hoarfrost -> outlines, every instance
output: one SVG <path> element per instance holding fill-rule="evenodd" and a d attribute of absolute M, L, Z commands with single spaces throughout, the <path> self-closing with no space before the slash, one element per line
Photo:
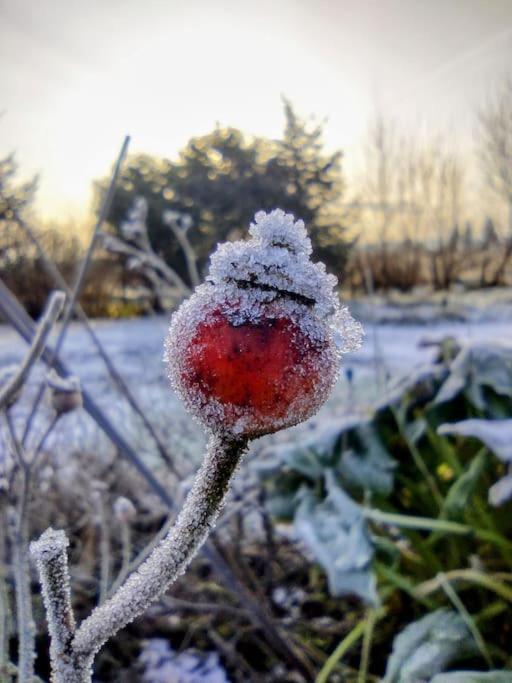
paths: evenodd
<path fill-rule="evenodd" d="M 131 500 L 123 496 L 119 496 L 115 501 L 113 505 L 113 509 L 114 515 L 117 521 L 127 524 L 135 519 L 137 512 L 135 507 Z"/>
<path fill-rule="evenodd" d="M 167 640 L 160 638 L 154 638 L 149 640 L 143 649 L 139 657 L 139 661 L 144 669 L 142 680 L 147 683 L 229 683 L 225 672 L 220 663 L 218 654 L 213 652 L 206 654 L 189 650 L 179 653 L 174 651 Z"/>
<path fill-rule="evenodd" d="M 326 273 L 324 264 L 310 261 L 311 244 L 302 221 L 295 221 L 293 216 L 278 209 L 268 214 L 259 211 L 249 229 L 251 240 L 221 244 L 212 256 L 209 274 L 206 280 L 173 316 L 166 342 L 164 359 L 167 363 L 172 386 L 193 415 L 211 428 L 228 420 L 234 433 L 246 433 L 255 416 L 253 408 L 232 403 L 228 406 L 208 393 L 187 360 L 186 350 L 195 344 L 198 354 L 203 353 L 197 338 L 198 328 L 221 317 L 233 327 L 256 325 L 271 327 L 276 320 L 286 320 L 290 325 L 291 342 L 303 357 L 310 353 L 312 364 L 294 362 L 285 371 L 304 378 L 314 375 L 317 380 L 313 392 L 299 392 L 286 413 L 278 417 L 271 427 L 258 425 L 259 432 L 273 431 L 299 423 L 314 413 L 329 395 L 337 379 L 342 353 L 357 349 L 361 342 L 362 328 L 340 304 L 335 291 L 337 279 Z M 189 390 L 195 383 L 195 392 Z"/>
<path fill-rule="evenodd" d="M 405 627 L 394 639 L 392 655 L 388 659 L 384 683 L 409 683 L 429 680 L 454 661 L 475 653 L 475 644 L 472 636 L 462 617 L 458 614 L 447 609 L 438 609 Z"/>

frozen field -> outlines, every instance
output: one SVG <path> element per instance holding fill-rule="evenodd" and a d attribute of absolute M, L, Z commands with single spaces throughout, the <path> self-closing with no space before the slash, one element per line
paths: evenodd
<path fill-rule="evenodd" d="M 367 306 L 364 312 L 366 337 L 362 349 L 345 357 L 345 368 L 352 369 L 354 386 L 350 392 L 346 374 L 342 373 L 336 390 L 322 411 L 324 415 L 349 412 L 367 405 L 398 377 L 429 361 L 435 352 L 432 348 L 422 348 L 419 344 L 421 340 L 452 335 L 462 342 L 512 341 L 512 308 L 502 308 L 466 322 L 428 318 L 428 324 L 396 322 L 396 313 L 393 322 L 378 322 L 382 312 L 389 320 L 388 309 L 375 308 L 372 312 Z M 162 350 L 168 322 L 166 317 L 156 316 L 150 318 L 116 321 L 95 321 L 93 325 L 108 354 L 177 456 L 195 459 L 203 444 L 202 432 L 191 420 L 168 387 L 162 357 Z M 124 433 L 150 458 L 154 447 L 123 401 L 118 399 L 118 393 L 87 334 L 80 325 L 75 323 L 70 327 L 62 355 L 69 368 L 80 377 L 85 387 Z M 66 417 L 69 429 L 60 428 L 53 438 L 61 441 L 60 447 L 98 452 L 102 437 L 90 419 L 84 415 Z M 0 366 L 18 362 L 27 346 L 13 330 L 6 326 L 0 326 Z M 35 387 L 35 382 L 40 376 L 38 371 L 31 382 L 31 392 Z"/>

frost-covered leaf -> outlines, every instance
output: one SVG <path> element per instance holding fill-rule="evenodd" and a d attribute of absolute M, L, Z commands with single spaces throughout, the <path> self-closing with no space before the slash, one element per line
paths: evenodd
<path fill-rule="evenodd" d="M 388 661 L 384 683 L 411 683 L 415 681 L 429 681 L 431 677 L 440 672 L 451 663 L 474 653 L 476 648 L 472 635 L 460 615 L 447 609 L 440 609 L 408 625 L 394 640 L 392 653 Z"/>
<path fill-rule="evenodd" d="M 144 647 L 139 657 L 139 662 L 143 668 L 142 681 L 146 683 L 229 683 L 227 676 L 219 661 L 218 653 L 201 653 L 189 650 L 178 653 L 174 651 L 167 640 L 159 638 L 155 638 L 148 641 Z"/>
<path fill-rule="evenodd" d="M 444 435 L 457 435 L 475 438 L 479 440 L 502 461 L 512 463 L 512 419 L 499 420 L 469 419 L 451 424 L 443 424 L 438 429 L 438 433 Z"/>
<path fill-rule="evenodd" d="M 342 418 L 323 420 L 309 431 L 301 432 L 299 441 L 272 445 L 264 451 L 262 462 L 257 467 L 263 477 L 273 476 L 291 470 L 313 481 L 323 478 L 325 469 L 334 467 L 347 485 L 382 493 L 389 493 L 393 483 L 393 474 L 396 464 L 385 448 L 378 434 L 369 422 L 353 416 Z"/>
<path fill-rule="evenodd" d="M 424 404 L 432 399 L 438 391 L 440 384 L 446 379 L 448 372 L 446 366 L 437 364 L 427 364 L 416 369 L 412 375 L 402 378 L 390 389 L 386 395 L 375 407 L 377 413 L 381 413 L 389 410 L 401 412 L 405 410 L 410 404 L 419 403 Z"/>
<path fill-rule="evenodd" d="M 350 416 L 342 418 L 314 421 L 311 428 L 300 430 L 298 438 L 291 442 L 273 444 L 265 448 L 254 467 L 265 482 L 267 491 L 267 505 L 270 513 L 279 518 L 292 518 L 298 503 L 297 493 L 305 481 L 312 483 L 322 481 L 326 469 L 333 467 L 339 456 L 339 442 L 343 434 L 360 425 L 360 418 Z"/>
<path fill-rule="evenodd" d="M 430 683 L 512 683 L 512 671 L 493 671 L 487 672 L 465 671 L 459 671 L 440 674 L 431 679 Z"/>
<path fill-rule="evenodd" d="M 443 505 L 442 513 L 444 517 L 451 519 L 459 519 L 462 515 L 468 504 L 477 485 L 486 463 L 486 457 L 483 452 L 471 461 L 468 469 L 460 475 L 452 485 L 448 492 Z"/>
<path fill-rule="evenodd" d="M 450 370 L 450 374 L 442 386 L 435 399 L 436 403 L 440 403 L 453 400 L 457 395 L 464 391 L 471 402 L 482 411 L 486 409 L 485 387 L 490 388 L 498 395 L 512 397 L 512 348 L 500 345 L 478 344 L 463 349 L 452 364 Z"/>
<path fill-rule="evenodd" d="M 488 496 L 489 503 L 495 507 L 497 507 L 503 504 L 512 498 L 512 474 L 508 474 L 500 479 L 489 489 Z"/>
<path fill-rule="evenodd" d="M 324 420 L 308 432 L 304 431 L 300 433 L 298 440 L 279 444 L 274 444 L 266 448 L 262 455 L 263 459 L 262 464 L 257 467 L 261 472 L 278 471 L 282 470 L 283 466 L 291 469 L 306 477 L 314 480 L 322 477 L 326 466 L 332 466 L 335 455 L 335 448 L 343 433 L 353 428 L 359 424 L 359 418 L 349 417 L 335 420 Z"/>
<path fill-rule="evenodd" d="M 311 491 L 304 491 L 302 499 L 295 516 L 294 527 L 296 535 L 303 542 L 326 572 L 331 594 L 335 596 L 356 595 L 368 602 L 377 603 L 375 580 L 371 567 L 373 548 L 365 520 L 362 515 L 360 508 L 337 484 L 334 473 L 328 470 L 325 474 L 326 486 L 328 495 L 325 500 L 319 501 Z"/>
<path fill-rule="evenodd" d="M 343 479 L 347 484 L 379 493 L 388 494 L 392 490 L 394 470 L 396 466 L 396 462 L 388 453 L 375 429 L 370 425 L 366 424 L 357 429 L 354 434 L 354 438 L 358 441 L 359 448 L 355 450 L 350 449 L 343 452 L 338 469 Z"/>

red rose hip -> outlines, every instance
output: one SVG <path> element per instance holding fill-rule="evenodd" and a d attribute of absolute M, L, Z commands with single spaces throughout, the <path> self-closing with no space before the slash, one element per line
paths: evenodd
<path fill-rule="evenodd" d="M 278 210 L 268 215 L 260 213 L 250 231 L 254 239 L 221 245 L 212 257 L 209 278 L 173 316 L 166 346 L 166 354 L 171 382 L 191 412 L 212 431 L 224 431 L 253 438 L 301 422 L 316 412 L 327 397 L 336 380 L 342 352 L 354 347 L 360 335 L 360 328 L 339 305 L 333 291 L 336 279 L 326 274 L 323 265 L 310 262 L 311 245 L 302 223 Z M 344 347 L 335 343 L 336 332 L 341 333 Z"/>

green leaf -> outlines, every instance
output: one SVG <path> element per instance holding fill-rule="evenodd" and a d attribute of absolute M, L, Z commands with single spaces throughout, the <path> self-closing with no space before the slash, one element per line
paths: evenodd
<path fill-rule="evenodd" d="M 486 458 L 485 453 L 479 453 L 471 462 L 467 471 L 460 475 L 452 485 L 446 496 L 441 513 L 442 518 L 460 520 L 475 490 L 486 463 Z"/>
<path fill-rule="evenodd" d="M 489 489 L 488 496 L 489 503 L 493 506 L 497 507 L 503 504 L 512 498 L 512 474 L 508 474 L 500 479 Z"/>
<path fill-rule="evenodd" d="M 375 429 L 367 423 L 355 430 L 353 438 L 358 442 L 354 449 L 347 450 L 342 453 L 338 469 L 343 480 L 347 485 L 384 494 L 389 494 L 393 486 L 394 471 L 396 467 L 396 462 L 388 453 Z"/>
<path fill-rule="evenodd" d="M 299 434 L 295 434 L 297 440 L 274 444 L 267 447 L 262 454 L 263 459 L 258 465 L 258 469 L 263 475 L 278 473 L 285 467 L 313 480 L 323 477 L 323 473 L 326 467 L 332 466 L 337 456 L 337 446 L 343 434 L 357 427 L 360 423 L 360 418 L 350 417 L 325 420 L 312 424 L 310 431 L 303 430 Z"/>
<path fill-rule="evenodd" d="M 499 395 L 512 398 L 512 349 L 499 345 L 482 344 L 480 345 L 472 345 L 461 351 L 451 366 L 449 375 L 436 396 L 435 402 L 440 403 L 452 400 L 464 390 L 468 399 L 478 410 L 485 412 L 487 407 L 484 389 L 489 388 Z"/>
<path fill-rule="evenodd" d="M 479 440 L 502 461 L 512 463 L 512 419 L 497 420 L 475 419 L 469 419 L 451 424 L 443 424 L 438 429 L 438 434 L 471 437 Z"/>

